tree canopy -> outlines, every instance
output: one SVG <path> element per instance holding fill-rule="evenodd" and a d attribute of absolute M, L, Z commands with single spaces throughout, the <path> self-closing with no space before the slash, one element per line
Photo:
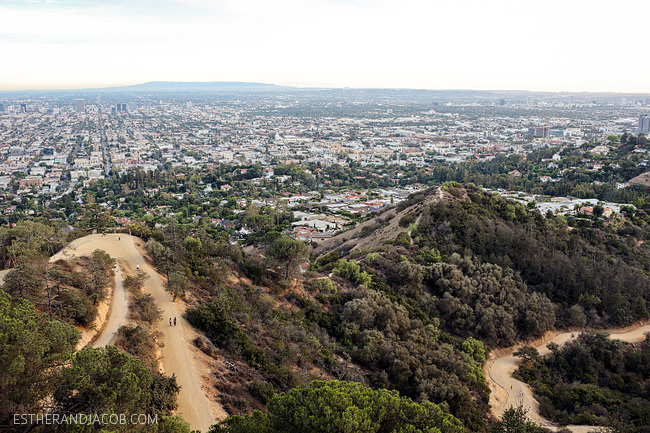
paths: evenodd
<path fill-rule="evenodd" d="M 406 397 L 400 397 L 397 392 L 383 389 L 375 390 L 369 389 L 358 383 L 335 381 L 314 381 L 308 387 L 292 389 L 288 394 L 275 394 L 267 404 L 268 413 L 256 411 L 252 415 L 231 417 L 224 422 L 213 427 L 210 433 L 308 433 L 381 433 L 385 432 L 460 433 L 465 432 L 461 422 L 432 403 L 417 403 Z"/>

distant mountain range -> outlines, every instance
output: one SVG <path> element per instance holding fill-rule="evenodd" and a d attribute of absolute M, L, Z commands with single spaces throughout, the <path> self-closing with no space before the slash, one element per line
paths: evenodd
<path fill-rule="evenodd" d="M 150 82 L 132 85 L 113 87 L 108 87 L 92 90 L 113 91 L 174 91 L 172 92 L 186 91 L 265 91 L 287 89 L 291 88 L 272 84 L 249 82 L 225 82 L 221 81 L 207 82 L 182 82 L 158 81 Z"/>

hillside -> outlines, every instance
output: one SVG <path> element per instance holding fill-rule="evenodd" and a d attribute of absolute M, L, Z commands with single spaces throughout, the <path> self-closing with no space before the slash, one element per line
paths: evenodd
<path fill-rule="evenodd" d="M 208 397 L 231 415 L 253 415 L 227 418 L 223 431 L 257 431 L 256 427 L 277 422 L 305 402 L 322 394 L 332 401 L 350 400 L 341 406 L 376 411 L 378 405 L 365 406 L 369 394 L 406 410 L 430 414 L 436 423 L 443 419 L 466 431 L 485 432 L 498 425 L 489 411 L 490 393 L 484 370 L 490 351 L 542 336 L 561 328 L 622 326 L 648 318 L 650 256 L 646 246 L 631 236 L 637 229 L 629 220 L 606 220 L 595 217 L 570 221 L 554 215 L 545 216 L 470 185 L 451 183 L 412 194 L 406 201 L 310 250 L 308 246 L 283 234 L 292 222 L 290 214 L 270 214 L 257 234 L 259 255 L 247 255 L 226 231 L 195 225 L 131 225 L 131 231 L 147 240 L 142 249 L 165 280 L 165 295 L 194 329 L 187 339 L 200 366 L 202 384 Z M 127 353 L 142 353 L 146 348 L 139 328 L 123 329 L 120 345 Z M 143 312 L 151 311 L 142 292 L 133 293 Z M 15 251 L 14 241 L 8 238 L 6 252 Z M 308 271 L 300 267 L 312 254 Z"/>
<path fill-rule="evenodd" d="M 650 171 L 641 174 L 629 180 L 628 183 L 631 185 L 643 185 L 647 186 L 650 185 Z"/>
<path fill-rule="evenodd" d="M 377 217 L 368 220 L 351 229 L 319 243 L 317 247 L 313 250 L 313 254 L 317 257 L 332 251 L 352 253 L 357 251 L 361 251 L 386 242 L 395 240 L 397 236 L 403 233 L 407 233 L 409 224 L 416 223 L 424 208 L 435 201 L 450 200 L 455 198 L 439 187 L 415 193 L 410 196 L 408 200 L 395 207 L 389 209 Z"/>
<path fill-rule="evenodd" d="M 450 286 L 446 281 L 458 270 L 465 278 L 478 278 L 475 284 L 483 287 L 486 274 L 497 272 L 496 283 L 509 279 L 515 298 L 538 299 L 544 304 L 545 313 L 521 312 L 527 319 L 514 317 L 513 332 L 506 338 L 488 341 L 500 344 L 512 344 L 518 337 L 537 336 L 554 326 L 625 326 L 648 317 L 647 303 L 650 299 L 650 257 L 646 246 L 637 244 L 628 234 L 629 229 L 621 229 L 598 220 L 580 221 L 578 226 L 571 228 L 562 217 L 544 217 L 521 206 L 483 192 L 474 187 L 451 186 L 443 193 L 447 200 L 437 200 L 438 192 L 431 190 L 411 198 L 415 203 L 398 212 L 398 219 L 408 215 L 413 223 L 409 238 L 399 238 L 407 229 L 385 224 L 383 215 L 367 221 L 353 232 L 346 232 L 324 243 L 317 250 L 320 256 L 334 252 L 344 258 L 358 258 L 374 251 L 373 260 L 363 260 L 364 264 L 386 277 L 389 284 L 405 285 L 403 268 L 411 267 L 416 274 L 408 290 L 435 296 L 438 304 L 451 303 L 444 308 L 452 316 L 437 315 L 445 323 L 455 323 L 455 332 L 478 331 L 485 334 L 485 328 L 451 306 L 460 307 L 473 296 L 484 297 L 480 292 L 468 293 L 461 287 Z M 547 317 L 547 323 L 540 327 L 529 322 L 534 314 Z M 361 238 L 364 227 L 378 228 Z M 511 308 L 516 302 L 503 299 L 504 308 Z M 517 329 L 516 320 L 523 320 L 524 329 Z"/>
<path fill-rule="evenodd" d="M 269 242 L 264 261 L 252 256 L 242 256 L 211 246 L 207 238 L 199 236 L 204 251 L 213 251 L 214 260 L 224 263 L 216 256 L 229 257 L 239 265 L 221 267 L 232 276 L 214 289 L 193 292 L 197 297 L 188 310 L 188 320 L 204 333 L 213 348 L 205 348 L 232 366 L 219 372 L 222 403 L 229 413 L 263 407 L 273 394 L 307 385 L 313 379 L 342 379 L 360 382 L 372 387 L 397 390 L 401 395 L 441 405 L 472 431 L 483 431 L 489 423 L 489 390 L 482 370 L 490 348 L 506 347 L 526 339 L 539 337 L 554 329 L 569 327 L 623 325 L 648 318 L 650 260 L 646 250 L 616 228 L 595 219 L 570 228 L 562 217 L 547 217 L 477 188 L 450 183 L 413 194 L 407 201 L 317 246 L 311 253 L 316 259 L 309 272 L 286 279 L 283 263 L 290 267 L 287 255 L 277 255 L 278 244 L 287 244 L 286 254 L 301 243 L 281 237 Z"/>

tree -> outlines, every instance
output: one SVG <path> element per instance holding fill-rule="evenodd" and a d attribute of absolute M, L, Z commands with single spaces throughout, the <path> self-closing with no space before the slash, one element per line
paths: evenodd
<path fill-rule="evenodd" d="M 63 245 L 63 232 L 52 227 L 39 223 L 31 221 L 20 221 L 15 228 L 4 228 L 0 229 L 0 255 L 3 259 L 5 268 L 9 266 L 31 261 L 45 255 L 51 255 Z"/>
<path fill-rule="evenodd" d="M 141 289 L 146 279 L 150 278 L 144 271 L 137 269 L 135 274 L 126 276 L 124 280 L 124 286 L 128 289 L 136 293 L 140 292 Z"/>
<path fill-rule="evenodd" d="M 358 285 L 369 286 L 372 280 L 371 275 L 364 271 L 361 271 L 361 266 L 354 260 L 348 260 L 342 259 L 338 261 L 337 267 L 334 270 L 335 273 L 339 274 L 343 277 Z"/>
<path fill-rule="evenodd" d="M 538 351 L 536 348 L 529 346 L 523 346 L 512 354 L 516 357 L 520 357 L 524 360 L 522 362 L 535 361 L 539 360 L 540 356 Z"/>
<path fill-rule="evenodd" d="M 114 274 L 115 259 L 111 258 L 107 253 L 101 250 L 94 250 L 90 258 L 91 277 L 84 287 L 87 294 L 92 301 L 94 306 L 98 301 L 102 301 L 107 295 L 107 287 Z"/>
<path fill-rule="evenodd" d="M 171 261 L 172 255 L 172 251 L 154 239 L 150 239 L 145 245 L 144 247 L 147 253 L 151 258 L 155 266 L 162 271 L 165 272 L 168 270 L 168 265 Z"/>
<path fill-rule="evenodd" d="M 602 205 L 598 204 L 597 205 L 593 207 L 593 215 L 598 218 L 602 217 L 604 212 L 604 209 Z"/>
<path fill-rule="evenodd" d="M 291 271 L 300 261 L 305 261 L 308 253 L 308 246 L 303 242 L 283 236 L 276 239 L 266 251 L 267 258 L 285 268 L 285 279 L 288 279 Z"/>
<path fill-rule="evenodd" d="M 12 300 L 8 294 L 0 289 L 0 396 L 0 425 L 9 425 L 8 417 L 20 411 L 30 411 L 35 414 L 40 405 L 53 390 L 58 373 L 58 368 L 73 351 L 80 336 L 78 331 L 73 327 L 58 321 L 51 321 L 37 311 L 30 301 L 23 299 Z"/>
<path fill-rule="evenodd" d="M 41 295 L 44 284 L 44 273 L 42 267 L 34 262 L 20 262 L 5 276 L 4 285 L 5 290 L 14 297 L 19 297 L 28 299 L 32 301 L 38 301 Z"/>
<path fill-rule="evenodd" d="M 246 432 L 265 433 L 283 433 L 296 432 L 327 433 L 359 432 L 363 433 L 386 432 L 420 432 L 463 433 L 464 428 L 461 422 L 451 415 L 442 411 L 439 406 L 429 402 L 417 403 L 406 397 L 400 397 L 397 392 L 383 389 L 375 390 L 369 389 L 358 383 L 337 381 L 315 381 L 303 388 L 295 388 L 287 394 L 275 394 L 267 404 L 268 413 L 256 411 L 251 415 L 230 417 L 223 422 L 212 427 L 209 433 L 242 433 Z"/>
<path fill-rule="evenodd" d="M 166 377 L 158 373 L 153 373 L 145 363 L 138 359 L 120 352 L 113 346 L 106 346 L 99 349 L 86 348 L 76 354 L 70 365 L 61 371 L 61 382 L 54 392 L 53 396 L 59 410 L 75 413 L 129 413 L 133 414 L 170 415 L 172 410 L 176 408 L 176 398 L 180 388 L 176 383 L 175 377 Z"/>
<path fill-rule="evenodd" d="M 172 293 L 174 302 L 177 296 L 184 296 L 186 288 L 190 282 L 186 275 L 182 272 L 177 270 L 170 273 L 168 277 L 168 280 L 165 286 L 166 290 Z"/>
<path fill-rule="evenodd" d="M 501 420 L 497 421 L 490 429 L 490 433 L 544 433 L 546 430 L 529 419 L 527 416 L 528 409 L 524 409 L 522 404 L 520 404 L 516 407 L 511 407 L 505 410 Z"/>

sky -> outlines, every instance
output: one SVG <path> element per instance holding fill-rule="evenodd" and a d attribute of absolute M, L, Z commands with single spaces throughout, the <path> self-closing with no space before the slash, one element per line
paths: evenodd
<path fill-rule="evenodd" d="M 0 90 L 82 88 L 134 84 L 152 81 L 246 81 L 312 87 L 352 87 L 619 92 L 650 93 L 650 42 L 647 19 L 650 15 L 650 1 L 639 0 L 289 0 L 0 0 Z"/>

